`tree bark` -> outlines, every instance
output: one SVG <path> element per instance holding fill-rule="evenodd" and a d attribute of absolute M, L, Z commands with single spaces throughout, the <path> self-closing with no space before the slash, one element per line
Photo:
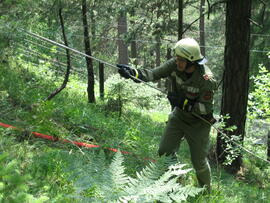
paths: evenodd
<path fill-rule="evenodd" d="M 156 43 L 155 47 L 156 57 L 156 67 L 160 66 L 161 62 L 161 55 L 160 51 L 161 52 L 160 48 L 161 44 L 161 40 L 160 33 L 159 31 L 156 35 Z M 161 88 L 161 80 L 159 80 L 158 83 L 158 87 Z"/>
<path fill-rule="evenodd" d="M 135 32 L 132 37 L 131 46 L 131 57 L 134 61 L 133 62 L 136 66 L 138 65 L 138 61 L 137 57 L 138 57 L 137 49 L 136 34 Z M 135 26 L 135 21 L 133 20 L 130 21 L 131 25 L 131 26 Z M 132 15 L 130 16 L 135 16 L 135 13 L 133 12 L 129 13 Z"/>
<path fill-rule="evenodd" d="M 267 160 L 270 161 L 270 130 L 268 131 L 267 140 Z"/>
<path fill-rule="evenodd" d="M 160 51 L 161 41 L 159 32 L 156 36 L 156 44 L 155 48 L 156 56 L 156 66 L 160 66 L 161 62 L 161 55 Z"/>
<path fill-rule="evenodd" d="M 103 63 L 99 63 L 99 81 L 100 87 L 99 85 L 100 93 L 100 97 L 103 101 L 104 97 L 104 65 Z"/>
<path fill-rule="evenodd" d="M 128 64 L 128 47 L 124 40 L 123 39 L 124 36 L 127 32 L 127 17 L 125 12 L 121 12 L 119 17 L 118 20 L 118 53 L 119 53 L 118 62 L 120 64 Z"/>
<path fill-rule="evenodd" d="M 86 61 L 88 77 L 88 85 L 87 89 L 88 97 L 88 102 L 91 103 L 95 103 L 94 84 L 94 78 L 93 63 L 91 58 L 87 57 L 85 57 Z M 91 48 L 90 43 L 88 26 L 87 17 L 87 9 L 86 0 L 82 0 L 82 18 L 83 24 L 84 36 L 85 54 L 91 56 Z"/>
<path fill-rule="evenodd" d="M 225 66 L 223 88 L 222 92 L 221 115 L 225 115 L 229 114 L 230 118 L 226 120 L 226 127 L 235 125 L 238 128 L 232 132 L 227 130 L 226 134 L 230 137 L 233 135 L 239 136 L 241 145 L 243 143 L 245 132 L 245 127 L 247 108 L 249 81 L 249 54 L 250 32 L 250 24 L 249 20 L 251 13 L 251 0 L 228 0 L 226 6 L 226 36 L 225 55 L 224 60 Z M 219 162 L 223 163 L 226 159 L 227 152 L 225 150 L 228 146 L 221 134 L 218 134 L 217 141 L 217 153 Z M 240 153 L 227 168 L 230 173 L 235 173 L 240 169 L 242 162 L 242 157 Z M 230 142 L 235 148 L 237 146 Z"/>
<path fill-rule="evenodd" d="M 63 90 L 66 86 L 68 82 L 71 68 L 71 60 L 70 53 L 69 49 L 66 49 L 67 64 L 67 68 L 64 80 L 61 86 L 49 95 L 46 100 L 50 100 Z M 59 15 L 60 22 L 63 36 L 65 46 L 69 47 L 68 46 L 68 43 L 65 32 L 64 21 L 62 15 L 62 8 L 60 8 L 58 13 Z"/>
<path fill-rule="evenodd" d="M 201 0 L 200 7 L 200 16 L 201 16 L 199 24 L 200 36 L 200 40 L 201 52 L 204 57 L 205 55 L 205 18 L 203 14 L 204 14 L 205 10 L 205 0 Z"/>
<path fill-rule="evenodd" d="M 95 38 L 96 36 L 96 22 L 95 18 L 96 20 L 94 10 L 96 6 L 95 5 L 95 1 L 93 1 L 92 9 L 90 11 L 90 16 L 91 26 L 91 30 L 92 38 Z"/>
<path fill-rule="evenodd" d="M 165 87 L 167 92 L 169 92 L 171 88 L 171 83 L 172 81 L 170 77 L 168 78 L 166 78 L 165 83 Z M 167 47 L 166 59 L 168 60 L 172 58 L 172 49 L 169 47 Z"/>
<path fill-rule="evenodd" d="M 137 52 L 137 46 L 136 39 L 135 36 L 131 42 L 131 58 L 135 61 L 133 63 L 136 65 L 138 65 Z"/>
<path fill-rule="evenodd" d="M 183 0 L 178 0 L 178 40 L 182 39 L 183 29 Z"/>

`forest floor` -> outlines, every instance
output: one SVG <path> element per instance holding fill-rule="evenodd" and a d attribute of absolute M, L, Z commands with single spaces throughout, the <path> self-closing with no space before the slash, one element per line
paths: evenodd
<path fill-rule="evenodd" d="M 109 162 L 115 153 L 105 148 L 117 148 L 133 153 L 124 155 L 126 171 L 128 175 L 132 176 L 150 162 L 143 158 L 156 159 L 159 140 L 165 125 L 167 114 L 163 112 L 142 110 L 126 109 L 121 113 L 108 111 L 108 105 L 102 101 L 92 104 L 87 104 L 84 90 L 80 89 L 80 83 L 74 82 L 76 78 L 71 80 L 72 84 L 52 100 L 46 102 L 42 100 L 60 83 L 53 83 L 54 77 L 45 71 L 34 71 L 30 68 L 15 64 L 0 64 L 0 122 L 16 126 L 22 130 L 13 130 L 0 127 L 0 162 L 4 166 L 0 171 L 0 190 L 10 202 L 20 202 L 26 194 L 30 202 L 75 202 L 70 195 L 74 190 L 73 185 L 69 180 L 64 169 L 66 164 L 65 157 L 59 152 L 67 151 L 71 154 L 75 151 L 81 152 L 82 156 L 86 151 L 95 149 L 86 149 L 63 143 L 48 141 L 30 136 L 33 131 L 62 138 L 101 145 L 105 152 L 107 158 Z M 189 198 L 187 202 L 215 202 L 219 203 L 248 202 L 257 202 L 265 203 L 270 202 L 270 166 L 249 156 L 244 156 L 244 162 L 242 170 L 235 176 L 226 173 L 220 166 L 216 165 L 214 159 L 210 160 L 212 171 L 212 191 L 210 195 L 199 195 L 193 198 Z M 181 162 L 192 168 L 187 144 L 184 140 L 178 153 Z M 182 184 L 197 185 L 195 173 L 191 170 L 182 181 Z M 216 136 L 213 130 L 211 136 L 211 151 L 214 150 Z M 4 174 L 8 175 L 10 188 L 2 185 Z M 256 146 L 256 150 L 262 155 L 265 149 L 261 146 Z"/>

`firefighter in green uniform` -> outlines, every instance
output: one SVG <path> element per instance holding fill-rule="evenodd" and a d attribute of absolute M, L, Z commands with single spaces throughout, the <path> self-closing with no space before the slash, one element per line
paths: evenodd
<path fill-rule="evenodd" d="M 208 61 L 201 55 L 199 44 L 192 38 L 184 38 L 177 42 L 174 47 L 175 57 L 169 60 L 160 66 L 154 69 L 136 69 L 124 64 L 116 64 L 119 68 L 118 72 L 123 77 L 132 79 L 136 82 L 141 82 L 135 78 L 137 78 L 145 82 L 159 80 L 157 79 L 171 77 L 171 86 L 168 93 L 168 98 L 173 108 L 173 109 L 169 116 L 165 131 L 161 139 L 158 152 L 160 156 L 163 155 L 175 155 L 179 148 L 182 138 L 186 139 L 190 149 L 192 163 L 196 173 L 200 186 L 205 187 L 210 191 L 210 184 L 211 180 L 210 175 L 210 168 L 207 159 L 209 140 L 210 124 L 195 116 L 198 115 L 211 123 L 214 123 L 213 112 L 213 92 L 216 87 L 216 82 L 210 69 L 204 64 Z"/>

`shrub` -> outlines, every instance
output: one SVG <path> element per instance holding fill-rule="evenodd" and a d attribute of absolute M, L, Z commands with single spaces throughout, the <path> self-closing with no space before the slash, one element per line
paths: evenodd
<path fill-rule="evenodd" d="M 108 107 L 112 109 L 117 105 L 116 111 L 123 110 L 123 108 L 127 106 L 131 106 L 135 108 L 146 109 L 155 109 L 159 111 L 164 111 L 165 107 L 170 107 L 168 102 L 164 94 L 142 83 L 136 83 L 131 80 L 128 80 L 121 78 L 117 75 L 112 76 L 106 80 L 106 86 L 108 90 L 106 99 Z M 148 83 L 154 86 L 154 83 Z"/>
<path fill-rule="evenodd" d="M 265 66 L 261 65 L 259 67 L 259 73 L 257 76 L 253 77 L 252 78 L 254 82 L 254 90 L 249 94 L 249 98 L 248 105 L 249 115 L 251 118 L 255 118 L 266 119 L 270 121 L 270 73 L 266 68 Z"/>
<path fill-rule="evenodd" d="M 45 196 L 39 197 L 41 198 L 36 198 L 28 192 L 29 190 L 28 184 L 31 178 L 32 177 L 28 174 L 26 175 L 22 175 L 19 169 L 18 163 L 16 159 L 9 161 L 7 159 L 8 155 L 7 153 L 4 153 L 0 154 L 0 165 L 4 166 L 0 168 L 0 202 L 12 202 L 16 203 L 29 202 L 39 202 L 39 203 L 47 201 L 49 198 Z"/>

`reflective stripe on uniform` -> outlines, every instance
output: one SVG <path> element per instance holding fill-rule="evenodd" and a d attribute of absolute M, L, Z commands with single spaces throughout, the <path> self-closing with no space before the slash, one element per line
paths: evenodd
<path fill-rule="evenodd" d="M 134 69 L 135 73 L 135 78 L 138 78 L 139 76 L 138 70 L 136 69 Z"/>
<path fill-rule="evenodd" d="M 152 71 L 147 72 L 148 74 L 147 75 L 148 81 L 153 81 L 154 79 L 154 75 Z"/>
<path fill-rule="evenodd" d="M 205 105 L 202 103 L 198 102 L 199 110 L 201 114 L 207 114 Z"/>
<path fill-rule="evenodd" d="M 204 169 L 197 170 L 195 169 L 197 173 L 204 173 L 205 171 L 209 171 L 210 169 L 210 168 L 208 161 L 206 167 L 202 168 Z"/>
<path fill-rule="evenodd" d="M 177 76 L 175 72 L 172 72 L 171 76 L 175 77 L 176 78 L 176 82 L 178 85 L 182 85 L 184 82 L 181 78 Z"/>
<path fill-rule="evenodd" d="M 199 88 L 197 88 L 189 86 L 188 88 L 187 86 L 187 91 L 193 93 L 199 93 Z"/>

